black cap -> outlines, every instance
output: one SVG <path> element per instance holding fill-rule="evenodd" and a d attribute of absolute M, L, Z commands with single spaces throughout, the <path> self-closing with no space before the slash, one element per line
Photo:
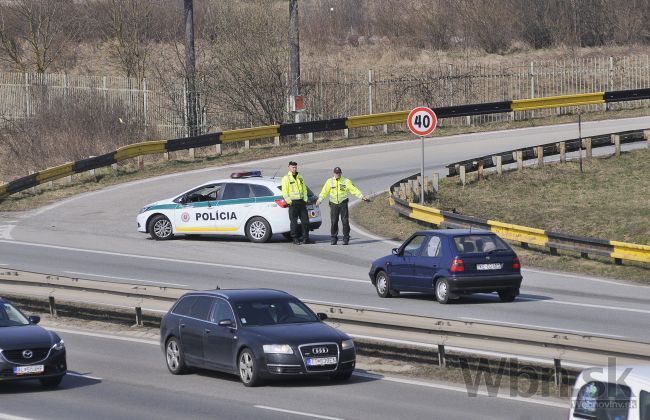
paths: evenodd
<path fill-rule="evenodd" d="M 298 164 L 294 161 L 290 161 L 288 165 L 290 166 L 295 165 L 297 166 Z"/>
<path fill-rule="evenodd" d="M 333 172 L 337 174 L 341 174 L 342 172 L 341 168 L 339 167 L 335 167 L 333 170 Z"/>

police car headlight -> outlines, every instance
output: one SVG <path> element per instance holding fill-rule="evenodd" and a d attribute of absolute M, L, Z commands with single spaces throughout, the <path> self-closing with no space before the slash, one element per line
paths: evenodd
<path fill-rule="evenodd" d="M 60 340 L 59 342 L 54 344 L 52 347 L 53 350 L 59 351 L 65 349 L 64 340 Z"/>
<path fill-rule="evenodd" d="M 354 343 L 352 339 L 350 339 L 342 341 L 341 345 L 341 349 L 344 350 L 346 350 L 354 348 Z"/>
<path fill-rule="evenodd" d="M 279 354 L 293 354 L 293 350 L 292 350 L 291 346 L 284 344 L 283 345 L 277 344 L 270 344 L 266 345 L 263 345 L 263 347 L 264 353 Z"/>
<path fill-rule="evenodd" d="M 141 209 L 140 208 L 139 214 L 141 214 L 147 211 L 152 207 L 150 206 L 146 206 Z"/>

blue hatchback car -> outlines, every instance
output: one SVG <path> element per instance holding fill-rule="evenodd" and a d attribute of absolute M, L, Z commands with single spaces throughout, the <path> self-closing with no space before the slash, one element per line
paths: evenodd
<path fill-rule="evenodd" d="M 509 245 L 492 232 L 473 229 L 450 229 L 421 231 L 416 232 L 399 247 L 392 250 L 392 254 L 378 259 L 372 263 L 369 274 L 371 281 L 380 297 L 384 298 L 398 296 L 400 292 L 434 293 L 437 301 L 443 304 L 464 294 L 497 292 L 503 302 L 512 302 L 518 294 L 522 280 L 519 258 Z"/>

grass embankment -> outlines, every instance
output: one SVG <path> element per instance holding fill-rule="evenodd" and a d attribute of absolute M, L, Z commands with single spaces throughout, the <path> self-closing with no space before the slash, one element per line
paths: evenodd
<path fill-rule="evenodd" d="M 457 177 L 442 179 L 438 196 L 431 206 L 445 210 L 454 210 L 458 213 L 574 235 L 644 244 L 650 244 L 650 178 L 647 174 L 647 165 L 650 160 L 650 150 L 646 149 L 623 154 L 620 158 L 613 157 L 585 160 L 582 174 L 577 162 L 547 165 L 542 168 L 528 168 L 522 171 L 507 172 L 502 175 L 491 174 L 478 182 L 472 174 L 467 185 L 461 186 Z M 560 250 L 560 256 L 551 256 L 548 250 L 528 250 L 516 247 L 524 266 L 581 273 L 650 283 L 650 265 L 625 261 L 623 266 L 616 266 L 611 258 L 592 257 L 585 259 L 578 254 Z M 417 223 L 397 216 L 388 204 L 386 193 L 367 205 L 353 207 L 352 216 L 354 222 L 375 233 L 402 241 L 416 230 L 426 228 Z"/>
<path fill-rule="evenodd" d="M 360 137 L 348 138 L 317 138 L 314 143 L 300 142 L 288 142 L 278 147 L 269 146 L 267 140 L 251 141 L 250 149 L 237 149 L 235 145 L 224 145 L 224 153 L 220 156 L 211 155 L 215 149 L 211 147 L 197 149 L 196 159 L 189 159 L 187 151 L 173 152 L 173 161 L 163 161 L 156 155 L 145 157 L 146 168 L 138 170 L 133 160 L 122 163 L 117 171 L 107 168 L 98 169 L 95 176 L 90 176 L 89 172 L 75 175 L 72 184 L 64 180 L 55 181 L 51 186 L 46 184 L 24 192 L 16 194 L 0 202 L 0 211 L 20 211 L 33 209 L 77 194 L 100 189 L 113 185 L 151 177 L 209 167 L 215 167 L 273 157 L 289 155 L 319 150 L 340 148 L 359 145 L 383 143 L 414 138 L 412 134 L 400 130 L 387 135 L 375 135 L 379 128 L 350 130 Z M 489 123 L 476 126 L 449 127 L 441 126 L 436 131 L 434 137 L 500 130 L 540 126 L 575 122 L 577 116 L 569 115 L 533 119 L 521 121 L 512 121 Z M 583 121 L 592 121 L 643 116 L 648 114 L 648 108 L 589 113 L 583 115 Z"/>

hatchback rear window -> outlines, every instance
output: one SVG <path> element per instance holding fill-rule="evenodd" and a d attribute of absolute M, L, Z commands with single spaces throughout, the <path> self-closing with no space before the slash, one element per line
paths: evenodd
<path fill-rule="evenodd" d="M 496 235 L 463 235 L 454 237 L 454 243 L 458 252 L 467 254 L 506 251 L 511 251 L 508 245 Z"/>

